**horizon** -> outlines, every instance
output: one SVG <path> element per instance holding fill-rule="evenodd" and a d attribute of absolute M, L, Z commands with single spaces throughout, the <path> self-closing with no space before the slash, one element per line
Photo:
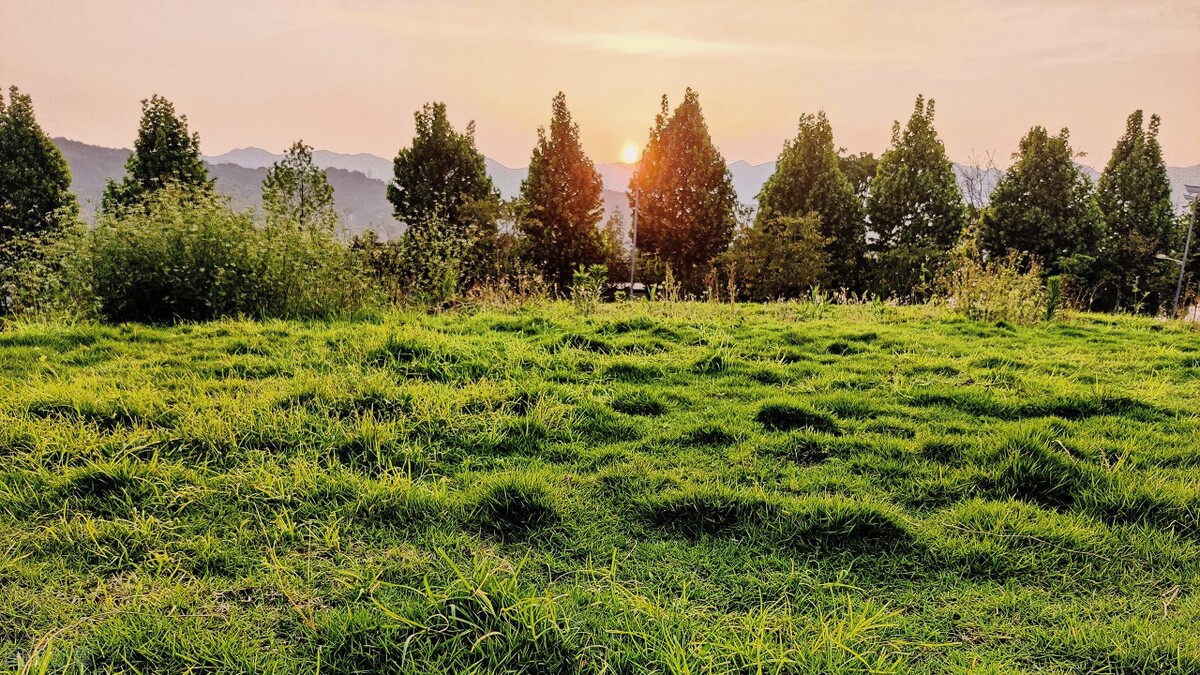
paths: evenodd
<path fill-rule="evenodd" d="M 1130 6 L 1110 0 L 1045 4 L 941 1 L 912 9 L 870 0 L 845 3 L 816 1 L 785 5 L 762 2 L 731 10 L 719 3 L 576 3 L 564 8 L 541 0 L 517 0 L 500 9 L 468 0 L 435 6 L 362 0 L 267 1 L 250 6 L 219 0 L 203 8 L 124 0 L 77 6 L 67 0 L 32 3 L 1 0 L 7 19 L 0 28 L 0 86 L 16 85 L 33 97 L 40 122 L 49 135 L 105 147 L 131 147 L 143 99 L 157 93 L 171 100 L 200 135 L 203 153 L 213 157 L 246 147 L 285 148 L 298 138 L 326 151 L 391 158 L 412 139 L 412 113 L 427 101 L 444 100 L 457 129 L 474 120 L 479 151 L 508 168 L 526 167 L 538 126 L 548 125 L 551 97 L 562 89 L 579 128 L 585 149 L 596 164 L 618 163 L 625 144 L 643 144 L 664 93 L 674 108 L 688 85 L 698 90 L 712 137 L 727 161 L 758 165 L 775 160 L 801 114 L 825 110 L 833 125 L 836 144 L 850 152 L 882 153 L 890 143 L 892 121 L 906 121 L 918 93 L 938 101 L 937 130 L 954 162 L 990 152 L 1002 168 L 1029 127 L 1071 128 L 1072 144 L 1089 167 L 1103 168 L 1133 109 L 1163 116 L 1161 140 L 1167 165 L 1189 167 L 1200 162 L 1200 88 L 1186 86 L 1182 74 L 1199 71 L 1200 4 L 1162 0 Z M 46 35 L 55 35 L 55 50 L 39 48 Z"/>

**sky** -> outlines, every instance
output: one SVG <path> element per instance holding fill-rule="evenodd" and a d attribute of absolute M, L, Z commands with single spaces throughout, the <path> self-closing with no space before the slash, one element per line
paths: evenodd
<path fill-rule="evenodd" d="M 617 161 L 627 142 L 644 143 L 664 93 L 674 107 L 689 86 L 698 91 L 712 137 L 729 162 L 773 160 L 804 112 L 827 111 L 837 144 L 852 152 L 886 150 L 893 120 L 908 118 L 917 93 L 936 99 L 937 126 L 951 158 L 961 162 L 990 153 L 1003 166 L 1029 127 L 1070 128 L 1074 149 L 1088 153 L 1082 163 L 1103 168 L 1131 110 L 1143 109 L 1163 116 L 1160 138 L 1168 166 L 1200 164 L 1200 0 L 740 0 L 253 0 L 0 0 L 0 86 L 16 85 L 33 97 L 38 119 L 49 134 L 111 147 L 129 147 L 135 135 L 142 100 L 157 92 L 171 100 L 200 134 L 202 151 L 210 156 L 248 145 L 280 152 L 298 138 L 323 150 L 392 156 L 412 140 L 414 111 L 427 101 L 445 101 L 457 126 L 475 120 L 480 151 L 508 166 L 526 166 L 539 125 L 547 125 L 554 93 L 564 91 L 586 150 L 596 163 Z"/>

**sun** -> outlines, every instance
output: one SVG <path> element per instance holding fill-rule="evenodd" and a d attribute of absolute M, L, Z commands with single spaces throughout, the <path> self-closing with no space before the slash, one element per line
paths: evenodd
<path fill-rule="evenodd" d="M 623 147 L 621 153 L 621 158 L 624 163 L 631 164 L 636 163 L 638 160 L 640 152 L 638 146 L 631 142 L 627 142 Z"/>

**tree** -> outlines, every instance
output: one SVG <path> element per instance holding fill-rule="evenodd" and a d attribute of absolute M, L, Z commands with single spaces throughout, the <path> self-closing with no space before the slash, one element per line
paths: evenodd
<path fill-rule="evenodd" d="M 43 252 L 47 244 L 56 239 L 77 219 L 79 208 L 75 195 L 70 191 L 71 176 L 68 164 L 61 153 L 39 126 L 35 118 L 31 98 L 14 86 L 10 90 L 8 104 L 0 92 L 0 314 L 12 310 L 16 295 L 27 295 L 32 289 L 27 286 L 41 284 L 43 274 L 24 268 L 44 266 Z"/>
<path fill-rule="evenodd" d="M 668 118 L 668 100 L 665 95 L 637 169 L 630 182 L 628 196 L 631 210 L 638 201 L 638 247 L 671 266 L 685 293 L 698 294 L 703 287 L 703 280 L 717 255 L 728 249 L 736 224 L 737 196 L 725 160 L 713 144 L 703 117 L 697 93 L 688 88 L 682 102 Z"/>
<path fill-rule="evenodd" d="M 786 141 L 776 163 L 775 171 L 764 185 L 758 196 L 759 206 L 756 217 L 756 227 L 763 231 L 773 229 L 767 225 L 781 216 L 798 217 L 813 213 L 819 215 L 820 237 L 824 241 L 825 275 L 817 280 L 824 285 L 857 288 L 865 247 L 864 214 L 854 186 L 843 173 L 833 141 L 832 129 L 823 111 L 814 116 L 807 113 L 800 118 L 798 135 L 794 139 Z"/>
<path fill-rule="evenodd" d="M 475 148 L 474 122 L 469 123 L 465 133 L 456 132 L 448 120 L 445 102 L 427 103 L 415 114 L 416 130 L 411 147 L 400 149 L 394 161 L 394 180 L 387 186 L 387 198 L 393 205 L 395 217 L 412 228 L 439 216 L 454 229 L 463 224 L 462 211 L 469 202 L 498 200 L 499 195 L 486 171 L 485 157 Z"/>
<path fill-rule="evenodd" d="M 1098 254 L 1102 230 L 1102 224 L 1091 181 L 1074 162 L 1077 156 L 1070 146 L 1069 131 L 1065 128 L 1053 137 L 1042 126 L 1034 126 L 1022 139 L 1014 160 L 993 191 L 981 222 L 982 245 L 993 257 L 1002 257 L 1011 252 L 1030 254 L 1037 257 L 1048 275 L 1069 274 L 1080 279 L 1089 273 Z"/>
<path fill-rule="evenodd" d="M 818 213 L 810 213 L 804 216 L 778 215 L 768 218 L 760 218 L 739 236 L 727 258 L 730 274 L 741 280 L 740 289 L 745 298 L 754 301 L 766 301 L 802 297 L 827 278 L 828 252 L 828 241 L 822 234 L 824 228 Z"/>
<path fill-rule="evenodd" d="M 102 210 L 139 203 L 149 194 L 169 184 L 211 192 L 214 182 L 208 176 L 207 170 L 200 154 L 198 133 L 189 133 L 186 115 L 177 115 L 173 104 L 162 96 L 155 95 L 142 102 L 142 115 L 133 152 L 125 163 L 126 175 L 120 184 L 109 180 L 102 199 Z"/>
<path fill-rule="evenodd" d="M 1173 249 L 1176 229 L 1168 176 L 1157 137 L 1161 121 L 1157 115 L 1152 115 L 1145 129 L 1143 111 L 1137 110 L 1128 117 L 1125 133 L 1119 140 L 1099 181 L 1097 200 L 1106 228 L 1104 267 L 1105 279 L 1097 295 L 1097 303 L 1106 310 L 1121 307 L 1156 310 L 1166 296 L 1173 277 L 1171 265 L 1155 260 L 1155 255 Z"/>
<path fill-rule="evenodd" d="M 14 86 L 10 88 L 8 104 L 0 93 L 0 268 L 10 268 L 19 258 L 28 253 L 28 245 L 53 237 L 76 218 L 79 210 L 75 195 L 70 191 L 71 175 L 68 164 L 58 149 L 37 123 L 30 98 Z"/>
<path fill-rule="evenodd" d="M 578 125 L 573 122 L 563 93 L 559 92 L 553 101 L 549 135 L 543 127 L 538 128 L 538 140 L 531 157 L 528 175 L 521 188 L 521 195 L 527 207 L 527 216 L 520 221 L 522 233 L 526 239 L 526 259 L 543 273 L 545 279 L 564 290 L 571 284 L 574 272 L 580 266 L 586 267 L 603 261 L 604 253 L 598 225 L 603 216 L 602 194 L 603 182 L 593 163 L 585 154 L 580 143 Z"/>
<path fill-rule="evenodd" d="M 877 254 L 876 287 L 877 292 L 894 291 L 907 294 L 915 287 L 929 280 L 930 275 L 945 259 L 946 254 L 959 238 L 966 223 L 966 211 L 952 165 L 934 128 L 934 101 L 918 96 L 913 113 L 905 128 L 894 122 L 891 147 L 881 156 L 876 176 L 872 183 L 867 208 L 875 240 L 870 248 Z"/>
<path fill-rule="evenodd" d="M 338 220 L 334 200 L 334 192 L 324 171 L 315 166 L 312 157 L 312 148 L 301 141 L 296 141 L 287 152 L 284 158 L 270 167 L 263 182 L 262 193 L 263 206 L 269 224 L 290 224 L 305 229 L 328 232 L 334 230 Z"/>
<path fill-rule="evenodd" d="M 630 256 L 630 229 L 622 210 L 618 207 L 605 222 L 601 230 L 601 244 L 603 255 L 603 264 L 607 267 L 609 282 L 627 282 L 629 278 Z"/>

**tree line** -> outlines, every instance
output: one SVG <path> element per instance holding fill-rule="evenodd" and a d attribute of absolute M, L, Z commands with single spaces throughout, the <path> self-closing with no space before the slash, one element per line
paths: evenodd
<path fill-rule="evenodd" d="M 1160 118 L 1133 112 L 1097 185 L 1080 168 L 1066 128 L 1054 135 L 1037 125 L 1025 135 L 985 206 L 966 202 L 935 126 L 935 102 L 919 96 L 907 123 L 894 122 L 890 147 L 880 156 L 847 154 L 836 145 L 831 123 L 823 112 L 801 115 L 795 137 L 786 141 L 752 211 L 739 204 L 726 161 L 711 140 L 697 93 L 689 88 L 673 110 L 664 96 L 626 191 L 630 213 L 637 207 L 638 280 L 675 286 L 680 295 L 762 301 L 806 296 L 816 289 L 838 289 L 850 295 L 920 299 L 932 293 L 935 279 L 965 246 L 979 260 L 1010 258 L 1067 288 L 1081 305 L 1102 310 L 1158 311 L 1169 297 L 1176 268 L 1154 257 L 1182 249 L 1186 218 L 1175 215 L 1158 137 Z M 627 279 L 632 249 L 624 211 L 603 222 L 602 179 L 584 150 L 563 93 L 552 99 L 549 127 L 540 127 L 520 196 L 505 202 L 488 176 L 472 123 L 460 132 L 449 121 L 445 103 L 428 103 L 416 112 L 413 141 L 397 153 L 386 196 L 406 230 L 398 240 L 384 242 L 370 232 L 344 245 L 363 274 L 393 297 L 443 303 L 474 287 L 518 284 L 534 279 L 565 293 L 580 270 L 605 265 L 612 280 Z M 66 161 L 37 124 L 30 99 L 13 87 L 6 103 L 0 95 L 0 282 L 7 285 L 0 301 L 11 305 L 24 270 L 52 264 L 40 253 L 48 242 L 78 226 L 78 210 Z M 211 211 L 215 190 L 199 151 L 199 137 L 166 98 L 147 99 L 123 180 L 108 183 L 95 229 L 156 209 L 158 223 L 199 197 Z M 262 183 L 266 232 L 300 232 L 327 254 L 338 229 L 333 191 L 307 145 L 297 141 Z M 163 207 L 164 190 L 178 203 Z"/>

